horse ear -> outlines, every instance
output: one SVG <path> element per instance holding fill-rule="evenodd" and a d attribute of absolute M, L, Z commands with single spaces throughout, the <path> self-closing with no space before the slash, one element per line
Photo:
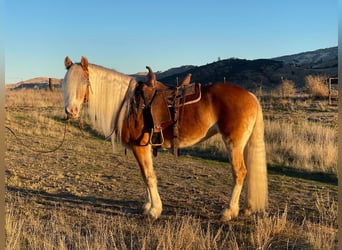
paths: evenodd
<path fill-rule="evenodd" d="M 190 84 L 191 80 L 191 78 L 192 74 L 190 73 L 188 74 L 187 75 L 183 80 L 180 85 L 186 85 Z"/>
<path fill-rule="evenodd" d="M 81 58 L 81 62 L 80 63 L 83 70 L 86 78 L 88 79 L 86 80 L 89 80 L 89 76 L 88 65 L 89 65 L 88 60 L 86 57 L 82 56 Z"/>
<path fill-rule="evenodd" d="M 81 59 L 81 63 L 80 63 L 83 69 L 87 70 L 88 68 L 88 63 L 89 65 L 88 60 L 85 56 L 82 56 Z"/>
<path fill-rule="evenodd" d="M 154 88 L 155 87 L 156 77 L 154 73 L 150 67 L 148 66 L 145 67 L 147 68 L 149 72 L 148 74 L 148 78 L 147 85 Z"/>
<path fill-rule="evenodd" d="M 64 61 L 65 67 L 67 70 L 73 65 L 73 63 L 69 57 L 67 56 L 66 56 Z"/>

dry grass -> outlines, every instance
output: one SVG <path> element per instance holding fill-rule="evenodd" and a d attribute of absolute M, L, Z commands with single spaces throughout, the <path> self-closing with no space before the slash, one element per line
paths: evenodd
<path fill-rule="evenodd" d="M 316 194 L 316 206 L 319 212 L 319 216 L 318 223 L 313 223 L 309 221 L 304 223 L 304 228 L 306 231 L 305 235 L 310 243 L 316 249 L 326 249 L 328 245 L 332 247 L 336 242 L 337 229 L 333 226 L 337 224 L 337 202 L 332 199 L 327 193 L 324 198 L 321 193 L 320 195 Z"/>
<path fill-rule="evenodd" d="M 140 199 L 143 195 L 142 182 L 134 160 L 113 156 L 106 147 L 112 147 L 92 134 L 86 132 L 87 139 L 78 139 L 82 136 L 77 127 L 69 127 L 68 141 L 61 152 L 46 156 L 29 154 L 16 145 L 16 141 L 11 136 L 6 134 L 6 142 L 12 142 L 6 153 L 6 249 L 335 249 L 337 245 L 337 209 L 336 198 L 329 194 L 338 192 L 336 187 L 288 177 L 270 175 L 270 208 L 267 214 L 239 218 L 227 224 L 222 224 L 212 215 L 228 200 L 226 169 L 220 172 L 215 164 L 196 162 L 190 159 L 181 159 L 183 164 L 176 169 L 170 162 L 175 162 L 174 158 L 160 155 L 155 159 L 165 210 L 160 220 L 153 222 L 147 221 L 135 211 L 131 201 Z M 314 122 L 297 124 L 280 120 L 265 119 L 268 163 L 280 164 L 295 168 L 336 173 L 336 129 Z M 64 124 L 59 120 L 64 117 L 62 100 L 59 92 L 37 91 L 12 91 L 6 93 L 6 124 L 14 128 L 27 141 L 38 147 L 52 148 L 55 140 L 59 141 Z M 193 149 L 197 155 L 207 152 L 212 159 L 222 159 L 226 157 L 220 138 L 214 137 Z"/>
<path fill-rule="evenodd" d="M 11 197 L 11 201 L 7 203 L 6 229 L 7 237 L 7 249 L 83 249 L 201 249 L 237 249 L 230 246 L 238 246 L 232 230 L 227 231 L 222 228 L 212 229 L 210 223 L 202 224 L 201 220 L 188 216 L 177 216 L 171 220 L 167 220 L 150 223 L 139 218 L 130 216 L 111 216 L 97 213 L 95 210 L 79 209 L 72 211 L 68 207 L 58 206 L 53 209 L 42 211 L 31 211 L 17 210 L 16 207 L 30 202 L 20 197 Z"/>
<path fill-rule="evenodd" d="M 155 222 L 148 222 L 134 216 L 113 216 L 99 213 L 94 210 L 83 208 L 73 210 L 59 203 L 55 208 L 45 209 L 43 207 L 31 209 L 29 200 L 18 196 L 9 196 L 6 207 L 6 245 L 8 250 L 31 249 L 153 249 L 247 249 L 334 249 L 337 243 L 336 214 L 336 203 L 327 203 L 324 208 L 328 211 L 319 211 L 323 221 L 316 223 L 305 221 L 298 226 L 288 218 L 287 209 L 274 215 L 253 216 L 246 226 L 238 227 L 231 225 L 217 225 L 213 222 L 204 222 L 200 219 L 189 216 L 176 215 L 174 218 Z M 249 232 L 241 228 L 249 228 Z M 18 207 L 23 208 L 18 211 Z M 321 201 L 319 197 L 317 202 Z"/>
<path fill-rule="evenodd" d="M 276 165 L 283 165 L 310 171 L 319 171 L 337 174 L 337 143 L 336 128 L 324 125 L 324 123 L 305 121 L 298 122 L 281 119 L 265 119 L 265 138 L 267 150 L 268 163 Z M 59 137 L 63 130 L 63 127 L 57 126 L 60 122 L 61 117 L 64 117 L 62 96 L 60 91 L 51 92 L 44 90 L 23 90 L 19 91 L 6 91 L 6 107 L 16 107 L 14 112 L 18 112 L 14 119 L 8 116 L 6 117 L 8 122 L 12 124 L 19 132 L 32 137 L 32 140 L 38 141 L 47 136 L 54 137 Z M 199 150 L 201 155 L 207 155 L 215 159 L 226 160 L 226 150 L 219 136 L 215 136 L 192 149 L 184 150 L 196 154 L 196 150 Z M 293 111 L 302 104 L 286 99 L 281 99 L 277 101 L 277 105 Z M 27 110 L 30 115 L 25 118 L 36 121 L 36 125 L 24 130 L 20 124 L 24 118 L 21 112 Z M 326 112 L 325 106 L 318 102 L 317 111 L 322 112 Z M 282 85 L 291 86 L 295 87 L 290 81 L 284 81 Z M 285 93 L 290 94 L 287 90 L 293 87 L 288 87 Z M 315 79 L 320 77 L 307 76 Z"/>
<path fill-rule="evenodd" d="M 338 142 L 336 134 L 336 128 L 325 126 L 315 122 L 304 121 L 299 123 L 276 120 L 265 120 L 265 137 L 267 157 L 268 164 L 285 166 L 301 170 L 312 171 L 337 174 Z M 202 155 L 221 160 L 226 160 L 226 149 L 219 136 L 217 135 L 204 142 L 197 146 L 196 150 L 200 150 Z"/>
<path fill-rule="evenodd" d="M 21 107 L 35 107 L 35 108 L 39 107 L 41 108 L 53 106 L 54 107 L 63 105 L 62 94 L 58 88 L 54 91 L 43 90 L 27 89 L 22 89 L 20 90 L 5 90 L 5 97 L 6 101 L 5 103 L 5 107 L 14 107 L 12 106 Z"/>
<path fill-rule="evenodd" d="M 257 249 L 270 249 L 272 245 L 276 238 L 287 230 L 293 230 L 293 226 L 287 219 L 287 207 L 286 207 L 282 214 L 278 214 L 273 216 L 265 216 L 264 218 L 256 217 L 254 223 L 255 223 L 255 227 L 254 231 L 251 235 L 251 241 L 253 246 Z"/>
<path fill-rule="evenodd" d="M 336 225 L 328 225 L 324 222 L 320 224 L 305 220 L 299 227 L 287 218 L 287 210 L 275 215 L 268 215 L 261 217 L 255 216 L 250 222 L 250 238 L 246 237 L 245 232 L 237 230 L 232 226 L 223 225 L 218 227 L 211 223 L 204 223 L 199 219 L 188 216 L 177 216 L 171 220 L 167 220 L 149 223 L 138 218 L 123 216 L 111 216 L 100 214 L 95 211 L 84 209 L 73 211 L 75 215 L 70 215 L 70 208 L 61 206 L 47 211 L 19 211 L 15 208 L 19 202 L 21 205 L 26 202 L 15 196 L 13 202 L 8 204 L 6 221 L 7 249 L 140 249 L 243 249 L 248 246 L 254 249 L 291 249 L 296 245 L 295 249 L 309 248 L 314 249 L 333 249 L 336 245 Z M 335 211 L 336 207 L 328 203 L 330 211 Z M 327 216 L 336 216 L 336 211 Z"/>
<path fill-rule="evenodd" d="M 338 143 L 336 133 L 336 129 L 312 122 L 304 121 L 299 123 L 279 121 L 273 121 L 267 120 L 265 123 L 265 136 L 267 152 L 267 162 L 272 164 L 289 166 L 309 171 L 313 171 L 337 174 Z"/>

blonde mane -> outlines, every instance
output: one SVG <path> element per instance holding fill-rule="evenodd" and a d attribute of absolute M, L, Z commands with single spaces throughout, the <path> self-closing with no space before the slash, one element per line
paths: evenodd
<path fill-rule="evenodd" d="M 130 100 L 134 93 L 134 89 L 136 85 L 136 81 L 134 78 L 116 71 L 92 64 L 89 64 L 90 95 L 88 107 L 88 111 L 90 119 L 95 128 L 100 130 L 106 137 L 111 136 L 112 142 L 116 139 L 121 139 L 122 124 L 130 109 Z"/>

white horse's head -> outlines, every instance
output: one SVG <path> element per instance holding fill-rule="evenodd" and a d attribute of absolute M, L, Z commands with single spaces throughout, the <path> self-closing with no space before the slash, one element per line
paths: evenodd
<path fill-rule="evenodd" d="M 89 100 L 89 90 L 90 86 L 88 66 L 88 61 L 86 57 L 82 56 L 80 63 L 73 63 L 67 55 L 64 61 L 65 66 L 67 70 L 67 72 L 62 82 L 62 89 L 66 115 L 67 113 L 67 119 L 74 119 L 78 118 L 82 107 L 82 103 L 87 103 Z"/>

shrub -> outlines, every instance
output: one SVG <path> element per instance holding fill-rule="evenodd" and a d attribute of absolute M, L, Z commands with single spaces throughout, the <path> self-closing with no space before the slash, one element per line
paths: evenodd
<path fill-rule="evenodd" d="M 327 97 L 329 93 L 329 91 L 328 87 L 326 83 L 326 78 L 322 76 L 318 75 L 314 76 L 315 75 L 309 75 L 305 77 L 306 86 L 305 84 L 305 87 L 306 89 L 309 94 L 315 97 Z"/>
<path fill-rule="evenodd" d="M 276 94 L 282 97 L 288 97 L 292 96 L 296 93 L 296 89 L 295 84 L 293 81 L 285 79 L 286 80 L 282 80 L 282 81 L 277 87 L 275 93 L 276 91 Z"/>

